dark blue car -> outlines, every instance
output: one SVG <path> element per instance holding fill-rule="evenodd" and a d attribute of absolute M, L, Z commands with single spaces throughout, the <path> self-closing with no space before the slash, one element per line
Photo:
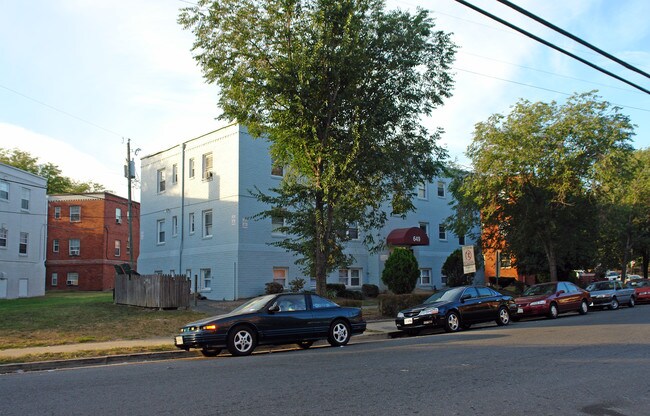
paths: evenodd
<path fill-rule="evenodd" d="M 346 345 L 353 334 L 361 334 L 367 329 L 360 308 L 342 307 L 329 300 L 314 294 L 300 293 L 284 293 L 263 296 L 249 300 L 229 313 L 204 319 L 184 326 L 175 338 L 175 345 L 181 349 L 199 348 L 204 356 L 217 356 L 225 346 L 232 355 L 242 356 L 251 354 L 257 345 L 297 343 L 301 348 L 309 348 L 316 340 L 325 339 L 333 346 Z"/>

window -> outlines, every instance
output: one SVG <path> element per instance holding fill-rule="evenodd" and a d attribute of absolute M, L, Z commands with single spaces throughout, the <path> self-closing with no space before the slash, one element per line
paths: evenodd
<path fill-rule="evenodd" d="M 120 257 L 121 253 L 121 240 L 115 240 L 115 244 L 114 249 L 115 247 L 114 253 L 115 257 Z"/>
<path fill-rule="evenodd" d="M 79 276 L 77 272 L 68 272 L 67 275 L 66 284 L 69 286 L 78 286 Z"/>
<path fill-rule="evenodd" d="M 178 166 L 177 164 L 173 164 L 172 167 L 172 183 L 175 184 L 178 182 Z"/>
<path fill-rule="evenodd" d="M 427 199 L 427 187 L 425 182 L 420 182 L 417 187 L 417 197 L 420 199 Z"/>
<path fill-rule="evenodd" d="M 339 306 L 338 305 L 330 300 L 326 299 L 314 294 L 311 295 L 313 309 L 335 308 Z"/>
<path fill-rule="evenodd" d="M 194 234 L 195 232 L 195 217 L 194 213 L 189 213 L 188 223 L 189 227 L 189 234 Z"/>
<path fill-rule="evenodd" d="M 501 253 L 499 257 L 500 257 L 500 267 L 503 268 L 511 268 L 511 259 L 509 255 L 504 253 Z"/>
<path fill-rule="evenodd" d="M 80 222 L 81 208 L 81 206 L 70 206 L 70 222 Z"/>
<path fill-rule="evenodd" d="M 194 158 L 190 158 L 189 160 L 188 175 L 189 178 L 194 178 L 195 176 L 195 162 Z"/>
<path fill-rule="evenodd" d="M 52 250 L 54 253 L 58 253 L 60 248 L 59 241 L 58 239 L 53 239 L 53 243 Z"/>
<path fill-rule="evenodd" d="M 212 153 L 207 153 L 203 155 L 202 160 L 202 179 L 207 180 L 211 180 L 213 176 L 213 158 Z"/>
<path fill-rule="evenodd" d="M 429 223 L 425 222 L 421 222 L 419 223 L 419 227 L 428 237 L 429 233 Z"/>
<path fill-rule="evenodd" d="M 305 296 L 302 294 L 294 294 L 290 295 L 283 295 L 277 298 L 276 304 L 279 308 L 279 312 L 301 311 L 305 311 L 307 308 L 305 300 Z"/>
<path fill-rule="evenodd" d="M 177 216 L 172 216 L 172 237 L 176 237 L 178 234 L 178 220 Z"/>
<path fill-rule="evenodd" d="M 358 240 L 359 238 L 358 223 L 356 222 L 352 222 L 354 223 L 349 224 L 347 231 L 347 237 L 351 240 Z"/>
<path fill-rule="evenodd" d="M 459 236 L 458 239 L 459 245 L 465 245 L 465 236 L 463 235 L 461 236 Z"/>
<path fill-rule="evenodd" d="M 8 182 L 4 180 L 0 180 L 0 199 L 4 200 L 8 200 L 9 198 L 9 184 Z"/>
<path fill-rule="evenodd" d="M 490 289 L 486 287 L 477 287 L 478 295 L 480 297 L 490 297 L 494 296 L 494 294 L 491 289 Z"/>
<path fill-rule="evenodd" d="M 286 287 L 287 278 L 288 274 L 288 268 L 273 267 L 273 282 L 279 283 L 280 284 L 284 287 Z"/>
<path fill-rule="evenodd" d="M 3 227 L 4 228 L 0 228 L 0 248 L 7 248 L 7 234 L 8 230 L 7 229 Z"/>
<path fill-rule="evenodd" d="M 115 212 L 115 216 L 116 224 L 121 224 L 122 220 L 122 212 L 120 208 L 116 208 Z"/>
<path fill-rule="evenodd" d="M 441 277 L 441 283 L 444 285 L 448 284 L 447 283 L 447 276 L 443 275 Z"/>
<path fill-rule="evenodd" d="M 61 208 L 60 206 L 56 206 L 55 208 L 54 206 L 54 218 L 56 219 L 60 219 L 61 217 Z"/>
<path fill-rule="evenodd" d="M 205 238 L 212 237 L 212 210 L 206 210 L 202 212 L 203 224 L 203 237 Z"/>
<path fill-rule="evenodd" d="M 286 226 L 284 217 L 278 216 L 272 216 L 271 220 L 272 222 L 272 235 L 281 236 L 285 235 L 284 231 L 282 228 Z"/>
<path fill-rule="evenodd" d="M 426 286 L 430 286 L 431 284 L 431 269 L 420 269 L 420 285 Z"/>
<path fill-rule="evenodd" d="M 26 255 L 28 251 L 28 238 L 29 234 L 25 232 L 21 232 L 20 234 L 19 247 L 19 254 Z"/>
<path fill-rule="evenodd" d="M 444 241 L 448 240 L 447 239 L 447 236 L 446 229 L 444 225 L 440 224 L 439 227 L 439 240 Z"/>
<path fill-rule="evenodd" d="M 339 269 L 339 283 L 344 284 L 349 287 L 356 287 L 361 286 L 361 269 L 355 268 L 349 269 Z"/>
<path fill-rule="evenodd" d="M 165 220 L 163 219 L 157 221 L 157 244 L 164 244 L 165 242 L 165 232 L 164 230 Z"/>
<path fill-rule="evenodd" d="M 72 256 L 79 256 L 80 254 L 80 239 L 70 239 L 69 242 L 69 255 Z"/>
<path fill-rule="evenodd" d="M 58 284 L 58 273 L 52 273 L 51 276 L 51 286 L 57 286 Z"/>
<path fill-rule="evenodd" d="M 201 289 L 204 290 L 210 290 L 211 288 L 211 270 L 210 268 L 206 268 L 204 269 L 200 269 Z"/>
<path fill-rule="evenodd" d="M 24 210 L 29 210 L 30 202 L 30 196 L 31 192 L 30 189 L 26 188 L 22 188 L 21 197 L 21 209 Z"/>
<path fill-rule="evenodd" d="M 165 191 L 165 169 L 161 169 L 157 171 L 157 192 L 160 193 Z"/>
<path fill-rule="evenodd" d="M 442 181 L 438 181 L 437 184 L 437 193 L 438 197 L 445 197 L 445 183 Z"/>

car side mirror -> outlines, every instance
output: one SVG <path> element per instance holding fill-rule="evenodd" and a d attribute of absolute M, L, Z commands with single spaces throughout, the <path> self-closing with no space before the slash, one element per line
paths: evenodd
<path fill-rule="evenodd" d="M 268 308 L 268 312 L 271 313 L 279 312 L 280 310 L 280 309 L 279 305 L 275 304 Z"/>

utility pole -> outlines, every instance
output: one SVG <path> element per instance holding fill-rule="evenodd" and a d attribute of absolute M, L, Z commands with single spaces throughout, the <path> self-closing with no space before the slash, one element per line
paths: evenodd
<path fill-rule="evenodd" d="M 129 239 L 129 253 L 130 259 L 129 266 L 129 274 L 130 276 L 134 266 L 133 254 L 134 248 L 134 244 L 132 236 L 132 180 L 135 176 L 134 169 L 134 163 L 131 157 L 130 142 L 130 138 L 127 141 L 127 156 L 125 170 L 125 176 L 127 177 L 128 185 L 128 213 L 127 215 Z"/>

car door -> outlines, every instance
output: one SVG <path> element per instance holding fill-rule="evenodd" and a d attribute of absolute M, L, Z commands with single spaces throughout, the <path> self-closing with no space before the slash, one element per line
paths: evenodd
<path fill-rule="evenodd" d="M 305 294 L 288 294 L 278 296 L 269 306 L 267 313 L 261 321 L 258 327 L 262 336 L 269 342 L 294 342 L 301 339 L 308 338 L 311 331 L 312 311 L 308 309 Z"/>
<path fill-rule="evenodd" d="M 500 294 L 494 291 L 489 288 L 483 286 L 479 286 L 475 289 L 477 289 L 479 296 L 480 304 L 480 312 L 481 314 L 479 319 L 483 321 L 488 321 L 493 320 L 497 318 L 497 312 L 500 306 Z"/>
<path fill-rule="evenodd" d="M 576 302 L 576 293 L 571 293 L 570 289 L 565 282 L 558 282 L 556 288 L 556 293 L 558 293 L 556 298 L 558 306 L 558 312 L 564 312 L 574 310 L 578 308 L 578 304 Z"/>
<path fill-rule="evenodd" d="M 461 321 L 467 323 L 480 321 L 482 316 L 485 312 L 484 310 L 486 306 L 481 304 L 482 302 L 475 287 L 466 287 L 457 306 L 461 316 Z"/>

